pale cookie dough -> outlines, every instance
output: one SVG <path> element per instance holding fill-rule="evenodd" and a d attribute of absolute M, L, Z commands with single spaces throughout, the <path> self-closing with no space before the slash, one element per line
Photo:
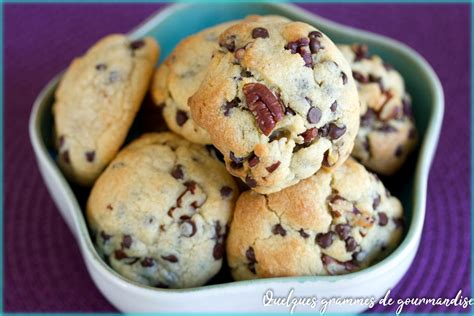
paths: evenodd
<path fill-rule="evenodd" d="M 214 145 L 223 153 L 229 172 L 245 181 L 252 189 L 260 193 L 276 192 L 312 175 L 322 167 L 337 167 L 350 155 L 359 124 L 359 104 L 357 90 L 348 63 L 330 39 L 313 27 L 302 22 L 244 21 L 227 29 L 220 37 L 220 49 L 216 51 L 200 88 L 189 100 L 193 118 L 197 124 L 208 132 Z"/>
<path fill-rule="evenodd" d="M 158 57 L 159 48 L 154 39 L 150 38 L 132 40 L 123 35 L 109 35 L 98 42 L 81 57 L 75 59 L 66 71 L 55 94 L 55 103 L 53 107 L 55 126 L 56 143 L 58 150 L 58 164 L 69 179 L 83 186 L 90 186 L 117 153 L 125 138 L 147 90 L 152 73 Z"/>
<path fill-rule="evenodd" d="M 399 243 L 402 235 L 403 213 L 402 206 L 398 199 L 390 195 L 378 178 L 352 159 L 348 159 L 343 165 L 332 171 L 322 170 L 315 175 L 277 193 L 261 195 L 251 191 L 244 192 L 238 199 L 227 243 L 227 258 L 233 277 L 237 280 L 276 277 L 343 274 L 365 268 L 390 253 Z"/>
<path fill-rule="evenodd" d="M 151 90 L 154 101 L 157 105 L 163 107 L 163 115 L 167 124 L 172 131 L 181 135 L 192 142 L 202 144 L 211 144 L 211 139 L 207 132 L 196 124 L 192 118 L 188 104 L 188 98 L 194 94 L 198 89 L 203 79 L 211 59 L 212 55 L 219 47 L 218 39 L 220 34 L 238 21 L 231 21 L 208 28 L 196 34 L 190 36 L 181 41 L 174 49 L 168 58 L 163 62 L 155 73 Z M 251 21 L 289 21 L 285 18 L 276 16 L 249 16 L 244 20 Z"/>
<path fill-rule="evenodd" d="M 382 175 L 392 175 L 401 167 L 415 147 L 417 142 L 417 134 L 411 107 L 411 100 L 405 89 L 404 81 L 400 74 L 378 56 L 369 54 L 367 46 L 359 44 L 350 45 L 339 45 L 338 47 L 351 65 L 358 89 L 361 103 L 361 113 L 360 128 L 355 143 L 352 155 L 368 168 Z"/>
<path fill-rule="evenodd" d="M 237 187 L 232 177 L 227 173 L 224 165 L 210 154 L 204 146 L 193 144 L 172 133 L 156 133 L 144 135 L 121 151 L 95 183 L 87 204 L 87 217 L 98 251 L 117 272 L 129 279 L 142 284 L 159 287 L 180 288 L 198 287 L 204 284 L 220 270 L 225 249 L 224 242 L 238 192 Z"/>

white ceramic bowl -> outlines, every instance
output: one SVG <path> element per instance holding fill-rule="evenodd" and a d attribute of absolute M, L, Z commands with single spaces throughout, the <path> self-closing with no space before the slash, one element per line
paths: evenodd
<path fill-rule="evenodd" d="M 413 260 L 419 244 L 425 214 L 426 194 L 429 169 L 433 158 L 440 130 L 444 104 L 442 88 L 436 74 L 423 58 L 401 43 L 370 33 L 341 25 L 311 14 L 291 5 L 277 4 L 234 3 L 222 5 L 172 5 L 153 16 L 131 33 L 130 37 L 155 36 L 162 47 L 164 55 L 168 54 L 180 39 L 203 28 L 222 21 L 240 18 L 248 14 L 278 14 L 315 25 L 338 43 L 362 42 L 368 44 L 372 52 L 379 54 L 397 68 L 405 78 L 409 90 L 413 97 L 414 113 L 420 134 L 421 145 L 406 170 L 411 180 L 398 187 L 390 188 L 402 199 L 408 219 L 407 231 L 402 243 L 388 258 L 364 270 L 343 276 L 312 276 L 265 279 L 224 283 L 189 289 L 157 289 L 134 283 L 120 276 L 104 263 L 98 255 L 90 238 L 83 213 L 74 191 L 56 166 L 50 140 L 52 122 L 51 107 L 59 75 L 46 86 L 36 100 L 30 118 L 30 136 L 39 168 L 49 191 L 63 217 L 76 239 L 89 272 L 96 285 L 108 300 L 120 310 L 125 312 L 190 311 L 230 311 L 234 312 L 253 311 L 289 311 L 288 306 L 264 306 L 262 299 L 267 289 L 272 289 L 275 296 L 286 296 L 292 288 L 294 296 L 302 297 L 307 296 L 327 297 L 373 297 L 377 299 L 383 296 L 387 289 L 393 288 L 406 272 Z M 328 307 L 327 312 L 359 312 L 366 309 L 366 305 L 332 305 Z M 309 307 L 298 306 L 295 311 L 317 311 Z"/>

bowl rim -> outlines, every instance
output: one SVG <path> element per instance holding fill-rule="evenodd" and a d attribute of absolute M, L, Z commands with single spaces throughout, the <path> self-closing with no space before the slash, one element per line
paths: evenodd
<path fill-rule="evenodd" d="M 416 63 L 425 73 L 429 79 L 429 92 L 433 97 L 433 102 L 431 114 L 420 148 L 416 165 L 412 192 L 416 190 L 417 195 L 412 193 L 413 211 L 409 230 L 402 242 L 388 257 L 365 269 L 344 275 L 284 277 L 236 281 L 183 289 L 161 289 L 137 283 L 122 276 L 116 272 L 103 261 L 98 254 L 91 240 L 84 215 L 74 194 L 69 184 L 49 154 L 41 136 L 41 126 L 40 113 L 44 112 L 44 100 L 52 94 L 63 72 L 55 76 L 42 90 L 34 102 L 29 121 L 29 136 L 38 162 L 42 162 L 47 171 L 60 185 L 59 189 L 63 191 L 68 209 L 72 210 L 73 232 L 79 245 L 84 260 L 89 259 L 101 273 L 109 274 L 108 279 L 123 287 L 160 293 L 160 295 L 193 293 L 205 291 L 273 282 L 282 283 L 299 282 L 335 282 L 359 277 L 363 278 L 373 274 L 381 274 L 389 271 L 392 266 L 396 266 L 396 261 L 408 255 L 413 248 L 417 249 L 424 221 L 429 171 L 433 160 L 439 137 L 444 110 L 444 93 L 438 77 L 426 60 L 415 51 L 399 41 L 367 31 L 344 25 L 319 16 L 292 4 L 276 3 L 264 3 L 263 5 L 274 7 L 289 14 L 311 19 L 332 29 L 338 29 L 347 34 L 356 34 L 358 38 L 363 38 L 369 41 L 376 42 L 398 54 L 405 55 Z M 194 5 L 179 3 L 166 6 L 146 19 L 128 34 L 132 38 L 139 37 L 151 30 L 154 26 L 173 14 Z"/>

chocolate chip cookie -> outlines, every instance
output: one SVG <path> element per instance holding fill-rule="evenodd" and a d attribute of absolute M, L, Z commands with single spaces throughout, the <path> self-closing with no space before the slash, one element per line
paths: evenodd
<path fill-rule="evenodd" d="M 352 73 L 358 88 L 361 105 L 361 113 L 360 128 L 355 143 L 352 155 L 368 168 L 382 175 L 392 175 L 402 166 L 410 152 L 412 152 L 417 142 L 417 134 L 412 113 L 410 97 L 405 90 L 404 81 L 400 74 L 378 56 L 369 54 L 367 46 L 359 44 L 338 46 L 341 51 L 351 65 Z"/>
<path fill-rule="evenodd" d="M 208 132 L 214 145 L 222 152 L 229 172 L 245 181 L 249 187 L 260 193 L 269 193 L 278 191 L 312 175 L 323 166 L 336 168 L 350 155 L 359 124 L 359 104 L 357 90 L 348 63 L 330 39 L 312 26 L 301 22 L 273 21 L 244 21 L 227 29 L 219 38 L 220 49 L 215 52 L 204 79 L 197 92 L 189 99 L 192 115 L 197 124 Z"/>
<path fill-rule="evenodd" d="M 195 123 L 191 116 L 190 110 L 188 104 L 188 98 L 195 93 L 202 81 L 212 56 L 213 52 L 219 48 L 218 39 L 220 34 L 238 21 L 232 21 L 208 28 L 181 41 L 174 49 L 168 58 L 163 62 L 155 73 L 151 90 L 154 101 L 157 105 L 163 107 L 163 115 L 169 128 L 192 142 L 202 144 L 211 144 L 211 140 L 209 134 Z M 287 19 L 279 16 L 248 16 L 245 20 L 252 21 L 259 21 L 274 20 L 287 21 Z"/>
<path fill-rule="evenodd" d="M 66 71 L 55 94 L 55 103 L 53 107 L 56 141 L 58 152 L 58 164 L 69 179 L 83 186 L 90 186 L 116 154 L 124 140 L 146 92 L 158 57 L 158 46 L 154 39 L 150 38 L 132 40 L 123 35 L 111 35 L 102 39 L 87 51 L 85 55 L 74 60 Z"/>
<path fill-rule="evenodd" d="M 402 235 L 403 213 L 402 207 L 398 199 L 392 196 L 374 174 L 367 172 L 363 166 L 349 158 L 343 165 L 336 169 L 319 171 L 315 175 L 277 193 L 263 195 L 250 191 L 244 192 L 238 199 L 227 243 L 227 258 L 233 276 L 236 280 L 290 276 L 343 274 L 362 269 L 387 255 L 399 244 Z"/>
<path fill-rule="evenodd" d="M 172 133 L 156 133 L 144 135 L 121 151 L 95 183 L 87 204 L 87 217 L 98 251 L 115 270 L 127 278 L 142 284 L 159 287 L 186 288 L 203 285 L 220 270 L 225 250 L 224 243 L 238 191 L 233 179 L 226 171 L 225 166 L 208 152 L 205 147 L 191 143 Z"/>

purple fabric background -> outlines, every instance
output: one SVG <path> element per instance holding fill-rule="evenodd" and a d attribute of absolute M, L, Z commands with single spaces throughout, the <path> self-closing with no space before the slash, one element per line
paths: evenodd
<path fill-rule="evenodd" d="M 73 57 L 80 54 L 100 37 L 113 32 L 126 32 L 162 6 L 156 4 L 124 5 L 20 5 L 6 4 L 4 12 L 4 59 L 5 100 L 4 117 L 5 131 L 4 173 L 5 177 L 4 232 L 4 307 L 7 312 L 82 312 L 115 311 L 95 287 L 86 270 L 75 242 L 48 194 L 38 171 L 28 137 L 28 118 L 34 99 L 41 89 L 53 76 L 66 67 Z M 446 97 L 446 108 L 440 142 L 430 176 L 425 226 L 419 252 L 407 276 L 391 293 L 397 297 L 453 297 L 460 288 L 466 296 L 470 295 L 470 202 L 469 191 L 470 76 L 470 40 L 469 36 L 470 10 L 469 5 L 408 5 L 404 4 L 376 5 L 337 5 L 305 4 L 305 8 L 330 19 L 390 36 L 407 44 L 423 55 L 432 65 L 442 81 Z M 404 312 L 455 312 L 463 309 L 422 306 L 405 308 Z M 393 311 L 393 308 L 375 307 L 376 311 Z"/>

